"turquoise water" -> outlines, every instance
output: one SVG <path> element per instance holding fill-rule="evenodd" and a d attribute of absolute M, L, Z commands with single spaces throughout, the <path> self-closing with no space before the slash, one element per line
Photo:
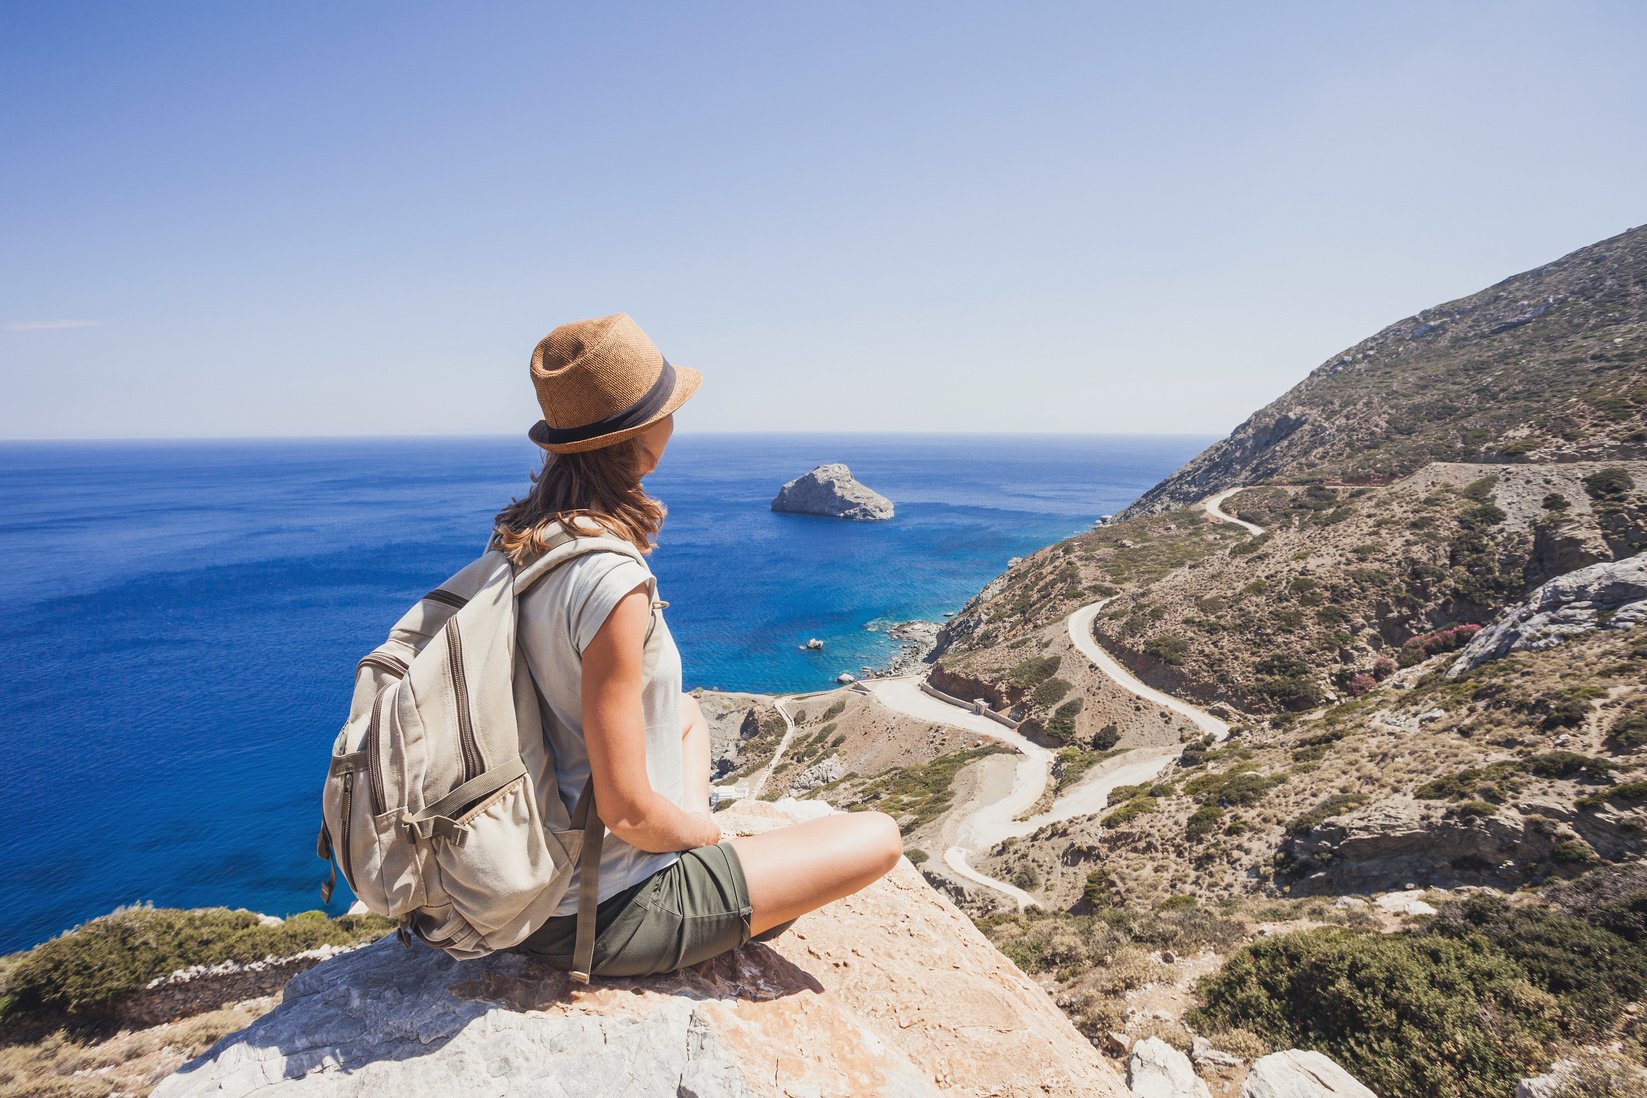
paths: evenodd
<path fill-rule="evenodd" d="M 312 853 L 325 755 L 347 709 L 354 665 L 410 603 L 482 551 L 496 510 L 526 490 L 539 451 L 512 438 L 130 443 L 0 443 L 0 609 L 7 621 L 0 668 L 7 792 L 0 821 L 0 951 L 22 948 L 123 903 L 244 906 L 281 915 L 318 906 L 323 863 Z M 680 435 L 646 485 L 670 510 L 652 563 L 690 686 L 786 692 L 827 687 L 839 671 L 884 663 L 893 650 L 883 624 L 953 611 L 1018 556 L 1088 527 L 1097 515 L 1118 510 L 1212 440 L 1195 437 Z M 894 520 L 867 524 L 769 511 L 781 483 L 830 460 L 848 463 L 857 479 L 895 501 Z M 341 882 L 328 910 L 341 913 L 352 900 Z M 822 654 L 797 649 L 811 635 L 826 641 Z"/>

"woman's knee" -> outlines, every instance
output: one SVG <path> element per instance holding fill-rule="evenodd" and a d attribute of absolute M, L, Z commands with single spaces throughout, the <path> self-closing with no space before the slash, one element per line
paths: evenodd
<path fill-rule="evenodd" d="M 864 832 L 863 850 L 877 868 L 877 876 L 889 872 L 903 855 L 901 832 L 896 821 L 888 814 L 876 810 L 852 814 Z"/>

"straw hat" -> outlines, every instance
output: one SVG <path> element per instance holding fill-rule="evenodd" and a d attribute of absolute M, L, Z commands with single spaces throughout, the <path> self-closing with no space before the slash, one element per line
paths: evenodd
<path fill-rule="evenodd" d="M 669 364 L 651 340 L 626 313 L 563 324 L 541 340 L 532 354 L 531 375 L 544 418 L 530 428 L 529 436 L 538 446 L 555 453 L 579 452 L 608 446 L 633 436 L 677 410 L 699 387 L 702 375 L 697 369 Z"/>

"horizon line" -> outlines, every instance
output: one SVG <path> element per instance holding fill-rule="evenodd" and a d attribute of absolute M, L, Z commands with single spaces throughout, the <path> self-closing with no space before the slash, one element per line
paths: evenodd
<path fill-rule="evenodd" d="M 0 438 L 0 444 L 50 444 L 54 443 L 119 444 L 216 442 L 412 441 L 467 440 L 509 440 L 535 446 L 524 434 L 500 433 L 432 433 L 424 434 L 218 435 L 142 436 L 49 436 Z M 938 437 L 1035 437 L 1091 438 L 1100 437 L 1133 438 L 1196 438 L 1223 437 L 1209 432 L 1045 431 L 944 431 L 915 429 L 905 430 L 826 430 L 762 431 L 736 430 L 681 432 L 680 438 L 737 436 L 746 437 L 784 437 L 827 436 L 901 437 L 915 435 Z"/>

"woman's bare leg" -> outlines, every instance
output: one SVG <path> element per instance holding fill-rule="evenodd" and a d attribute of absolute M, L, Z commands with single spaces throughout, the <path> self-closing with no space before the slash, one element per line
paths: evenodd
<path fill-rule="evenodd" d="M 902 855 L 902 842 L 897 823 L 885 813 L 869 811 L 831 815 L 762 834 L 736 837 L 730 840 L 738 854 L 751 895 L 751 934 L 757 934 L 861 889 L 888 872 Z"/>
<path fill-rule="evenodd" d="M 706 720 L 697 701 L 691 694 L 683 693 L 681 704 L 682 724 L 683 796 L 682 805 L 686 811 L 700 813 L 709 812 L 711 760 L 710 736 Z"/>

